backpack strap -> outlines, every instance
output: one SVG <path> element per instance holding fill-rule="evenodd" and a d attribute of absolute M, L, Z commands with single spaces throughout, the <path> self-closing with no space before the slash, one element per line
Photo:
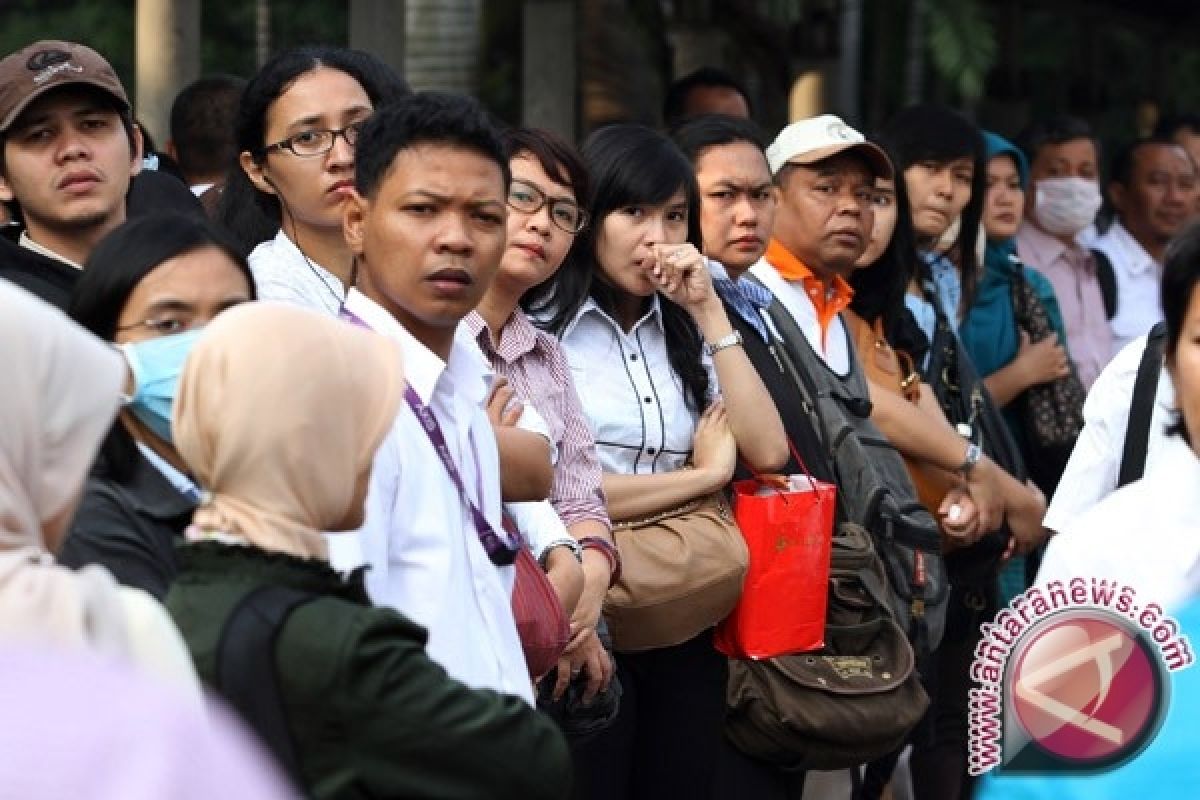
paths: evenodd
<path fill-rule="evenodd" d="M 1114 268 L 1106 253 L 1099 249 L 1089 248 L 1095 264 L 1097 277 L 1100 288 L 1107 319 L 1111 320 L 1116 315 L 1118 299 L 1116 278 Z"/>
<path fill-rule="evenodd" d="M 1159 374 L 1162 368 L 1166 339 L 1166 321 L 1160 321 L 1151 330 L 1147 337 L 1146 345 L 1136 374 L 1118 478 L 1118 488 L 1141 478 L 1144 474 L 1153 409 L 1156 397 Z"/>
<path fill-rule="evenodd" d="M 225 622 L 217 645 L 214 686 L 258 735 L 297 786 L 303 786 L 299 764 L 279 685 L 275 659 L 275 647 L 278 637 L 291 613 L 300 606 L 317 599 L 320 595 L 277 585 L 263 585 L 250 592 L 239 602 Z"/>

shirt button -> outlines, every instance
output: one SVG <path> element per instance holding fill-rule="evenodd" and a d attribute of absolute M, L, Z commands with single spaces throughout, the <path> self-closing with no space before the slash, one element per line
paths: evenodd
<path fill-rule="evenodd" d="M 655 455 L 657 449 L 653 448 L 648 448 L 647 451 L 646 451 L 648 455 Z"/>
<path fill-rule="evenodd" d="M 631 353 L 629 357 L 631 361 L 637 361 L 638 357 L 637 353 Z"/>
<path fill-rule="evenodd" d="M 645 398 L 644 396 L 644 401 L 646 404 L 650 404 L 653 402 L 652 397 L 648 396 L 646 396 Z"/>

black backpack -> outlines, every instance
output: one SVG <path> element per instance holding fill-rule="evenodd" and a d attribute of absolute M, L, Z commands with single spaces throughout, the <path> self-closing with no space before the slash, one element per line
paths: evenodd
<path fill-rule="evenodd" d="M 1160 321 L 1150 330 L 1136 375 L 1118 476 L 1118 488 L 1141 478 L 1144 474 L 1152 416 L 1157 390 L 1158 380 L 1162 367 L 1167 334 L 1165 321 Z"/>
<path fill-rule="evenodd" d="M 1118 305 L 1118 294 L 1116 278 L 1114 268 L 1106 253 L 1100 250 L 1091 247 L 1090 252 L 1095 263 L 1097 278 L 1100 288 L 1107 319 L 1111 320 L 1115 316 Z"/>
<path fill-rule="evenodd" d="M 297 787 L 305 786 L 278 681 L 275 658 L 275 644 L 291 613 L 301 606 L 318 599 L 320 595 L 272 584 L 256 587 L 237 604 L 225 622 L 217 645 L 214 688 L 234 709 L 248 726 L 254 731 Z"/>
<path fill-rule="evenodd" d="M 789 313 L 776 300 L 769 309 L 770 318 L 783 338 L 780 354 L 795 375 L 796 387 L 807 395 L 799 400 L 812 406 L 819 433 L 837 479 L 840 518 L 868 530 L 886 570 L 888 585 L 888 605 L 892 615 L 911 642 L 919 662 L 938 648 L 944 630 L 948 590 L 947 572 L 941 552 L 940 535 L 936 521 L 919 502 L 901 455 L 870 419 L 869 390 L 851 340 L 847 337 L 851 368 L 847 376 L 836 376 L 813 350 Z"/>

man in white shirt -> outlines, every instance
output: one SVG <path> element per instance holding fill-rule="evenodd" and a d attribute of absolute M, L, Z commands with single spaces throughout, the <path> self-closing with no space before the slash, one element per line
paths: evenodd
<path fill-rule="evenodd" d="M 360 543 L 370 569 L 366 583 L 374 601 L 400 610 L 429 629 L 428 654 L 453 676 L 472 687 L 490 688 L 534 700 L 511 609 L 513 540 L 503 531 L 497 444 L 483 407 L 491 370 L 460 320 L 478 304 L 497 267 L 504 249 L 508 166 L 496 133 L 477 102 L 461 96 L 419 94 L 370 118 L 359 135 L 356 160 L 356 194 L 347 203 L 343 230 L 359 265 L 357 286 L 348 293 L 343 315 L 401 343 L 411 393 L 375 460 Z"/>
<path fill-rule="evenodd" d="M 1197 186 L 1195 165 L 1182 147 L 1168 139 L 1139 139 L 1119 153 L 1114 160 L 1108 194 L 1117 214 L 1112 226 L 1094 241 L 1093 248 L 1103 253 L 1112 265 L 1116 289 L 1116 312 L 1110 321 L 1113 333 L 1113 353 L 1117 353 L 1132 340 L 1144 334 L 1162 318 L 1159 296 L 1163 254 L 1171 238 L 1178 233 L 1193 211 Z"/>
<path fill-rule="evenodd" d="M 765 255 L 749 272 L 774 293 L 798 325 L 814 350 L 836 374 L 844 376 L 850 371 L 850 347 L 839 313 L 847 307 L 853 293 L 845 278 L 854 270 L 856 261 L 864 251 L 873 226 L 872 204 L 875 177 L 892 178 L 893 168 L 884 152 L 834 115 L 824 115 L 792 123 L 781 132 L 766 152 L 771 171 L 781 193 L 772 236 Z"/>

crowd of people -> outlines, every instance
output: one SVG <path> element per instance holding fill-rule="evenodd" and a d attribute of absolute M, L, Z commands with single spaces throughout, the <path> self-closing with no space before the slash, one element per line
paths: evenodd
<path fill-rule="evenodd" d="M 577 798 L 970 798 L 977 787 L 967 773 L 969 667 L 983 622 L 1042 575 L 1105 573 L 1182 610 L 1200 590 L 1200 231 L 1199 120 L 1181 117 L 1118 151 L 1103 182 L 1101 145 L 1083 119 L 1038 119 L 1011 141 L 938 104 L 907 107 L 868 138 L 832 114 L 803 119 L 765 137 L 737 80 L 709 67 L 678 82 L 666 98 L 668 129 L 608 124 L 576 146 L 545 130 L 501 126 L 470 96 L 414 91 L 372 55 L 330 46 L 285 51 L 248 79 L 207 76 L 178 95 L 164 151 L 150 148 L 119 79 L 102 55 L 79 43 L 42 40 L 0 60 L 0 197 L 13 221 L 0 239 L 0 353 L 11 379 L 0 399 L 0 659 L 11 698 L 0 739 L 38 758 L 0 760 L 0 794 L 27 797 L 227 796 Z M 730 653 L 714 645 L 714 628 L 733 607 L 692 576 L 709 567 L 697 537 L 733 521 L 731 482 L 766 474 L 803 475 L 838 487 L 834 526 L 810 533 L 836 543 L 860 529 L 879 568 L 856 603 L 897 627 L 914 683 L 899 702 L 918 720 L 877 752 L 788 744 L 766 752 L 724 732 L 734 708 Z M 882 657 L 830 636 L 820 657 Z M 747 558 L 733 546 L 724 567 L 739 586 Z M 119 736 L 115 701 L 145 722 Z M 1153 368 L 1150 400 L 1134 397 L 1147 363 Z M 665 525 L 683 545 L 650 550 Z M 1129 552 L 1130 529 L 1162 543 Z M 833 580 L 829 607 L 853 604 Z"/>

